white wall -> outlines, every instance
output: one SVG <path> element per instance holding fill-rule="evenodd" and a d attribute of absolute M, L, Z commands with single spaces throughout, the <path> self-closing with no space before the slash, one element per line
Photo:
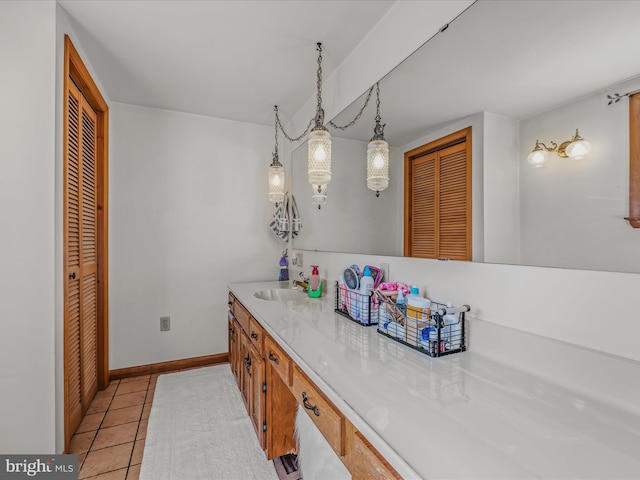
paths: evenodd
<path fill-rule="evenodd" d="M 114 369 L 218 353 L 227 352 L 227 283 L 248 280 L 278 280 L 278 263 L 282 246 L 268 227 L 274 209 L 267 196 L 267 170 L 271 160 L 273 136 L 272 128 L 183 113 L 111 103 L 110 202 L 110 368 Z M 171 315 L 171 331 L 159 332 L 159 317 Z"/>
<path fill-rule="evenodd" d="M 0 272 L 0 317 L 3 321 L 0 342 L 0 450 L 3 454 L 20 453 L 53 453 L 55 449 L 54 290 L 54 160 L 55 104 L 55 4 L 51 2 L 25 1 L 21 2 L 0 2 L 0 64 L 2 68 L 0 80 L 0 143 L 2 150 L 0 157 Z"/>
<path fill-rule="evenodd" d="M 397 204 L 398 199 L 403 199 L 403 191 L 398 192 L 398 182 L 390 182 L 389 186 L 376 197 L 374 192 L 368 189 L 366 183 L 366 159 L 368 142 L 333 137 L 332 142 L 332 178 L 327 190 L 327 202 L 320 210 L 313 203 L 311 186 L 307 180 L 307 145 L 303 144 L 292 153 L 292 182 L 297 203 L 304 227 L 293 243 L 296 248 L 330 251 L 402 255 L 402 236 L 399 243 L 395 227 L 397 212 L 401 212 L 403 207 Z M 390 177 L 397 179 L 401 174 L 401 163 L 392 158 L 390 162 Z"/>
<path fill-rule="evenodd" d="M 628 99 L 608 107 L 604 92 L 521 122 L 520 162 L 521 166 L 521 213 L 522 263 L 533 265 L 549 265 L 574 268 L 635 272 L 640 271 L 640 230 L 632 228 L 624 218 L 628 213 L 629 175 L 629 124 Z M 563 159 L 550 152 L 548 164 L 542 168 L 529 168 L 525 161 L 538 139 L 548 145 L 550 140 L 560 143 L 571 138 L 577 127 L 580 134 L 593 145 L 589 158 L 582 160 Z M 622 93 L 640 88 L 637 80 L 614 90 Z"/>
<path fill-rule="evenodd" d="M 490 263 L 518 264 L 520 259 L 520 234 L 519 155 L 519 121 L 493 113 L 485 112 L 484 117 L 483 185 L 484 203 L 483 215 L 484 241 L 484 261 Z"/>

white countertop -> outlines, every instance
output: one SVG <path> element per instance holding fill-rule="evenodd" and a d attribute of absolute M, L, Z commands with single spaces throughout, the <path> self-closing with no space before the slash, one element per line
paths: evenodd
<path fill-rule="evenodd" d="M 255 291 L 286 286 L 278 282 L 230 284 L 229 288 L 301 368 L 405 478 L 527 479 L 531 478 L 640 479 L 640 417 L 571 391 L 472 352 L 459 353 L 440 358 L 431 358 L 377 333 L 375 327 L 365 327 L 335 313 L 333 297 L 307 298 L 289 302 L 267 301 L 253 297 Z"/>

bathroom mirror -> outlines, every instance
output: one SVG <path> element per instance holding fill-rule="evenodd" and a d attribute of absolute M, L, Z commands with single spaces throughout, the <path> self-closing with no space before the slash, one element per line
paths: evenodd
<path fill-rule="evenodd" d="M 404 189 L 404 152 L 468 126 L 472 126 L 473 228 L 473 261 L 615 271 L 640 272 L 640 230 L 631 228 L 623 218 L 628 215 L 629 161 L 628 98 L 609 105 L 607 95 L 622 94 L 640 89 L 640 67 L 630 54 L 640 42 L 640 2 L 612 1 L 533 1 L 478 1 L 380 81 L 382 122 L 386 123 L 385 136 L 391 147 L 390 186 L 377 197 L 366 186 L 366 147 L 373 134 L 376 95 L 357 124 L 344 132 L 331 128 L 333 175 L 327 194 L 327 204 L 319 210 L 311 204 L 311 187 L 306 181 L 306 145 L 300 145 L 292 154 L 291 172 L 292 184 L 305 228 L 292 244 L 296 249 L 398 256 L 403 255 Z M 565 159 L 551 152 L 545 168 L 531 168 L 526 161 L 537 141 L 561 143 L 570 139 L 576 130 L 593 145 L 587 160 Z M 347 124 L 362 106 L 366 93 L 332 120 L 339 125 Z"/>

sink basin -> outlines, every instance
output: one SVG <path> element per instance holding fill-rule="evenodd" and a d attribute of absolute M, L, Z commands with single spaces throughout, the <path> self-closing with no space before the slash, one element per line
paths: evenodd
<path fill-rule="evenodd" d="M 267 290 L 262 290 L 254 293 L 255 297 L 263 300 L 272 301 L 289 301 L 300 300 L 306 298 L 307 294 L 300 290 L 286 289 L 271 289 Z"/>

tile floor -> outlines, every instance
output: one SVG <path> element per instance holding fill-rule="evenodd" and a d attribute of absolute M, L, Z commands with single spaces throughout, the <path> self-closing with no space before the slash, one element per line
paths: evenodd
<path fill-rule="evenodd" d="M 72 439 L 69 453 L 78 454 L 80 471 L 79 480 L 138 480 L 142 461 L 148 421 L 156 385 L 158 374 L 153 374 L 119 380 L 112 380 L 108 388 L 97 393 Z M 301 475 L 296 471 L 288 471 L 295 467 L 286 468 L 285 462 L 279 461 L 276 465 L 276 470 L 281 480 L 301 480 Z"/>
<path fill-rule="evenodd" d="M 139 476 L 148 421 L 158 375 L 154 374 L 120 380 L 112 380 L 108 388 L 97 393 L 75 434 L 72 438 L 69 453 L 79 454 L 80 479 L 103 480 L 137 480 Z"/>

